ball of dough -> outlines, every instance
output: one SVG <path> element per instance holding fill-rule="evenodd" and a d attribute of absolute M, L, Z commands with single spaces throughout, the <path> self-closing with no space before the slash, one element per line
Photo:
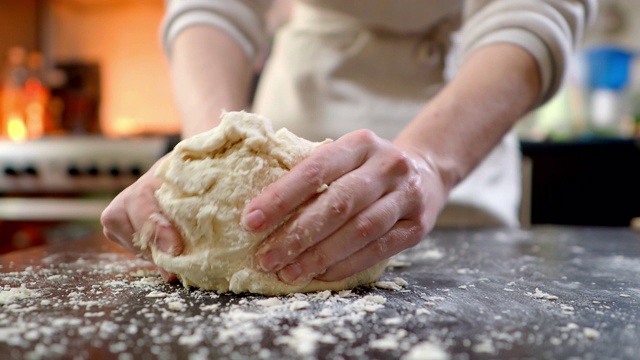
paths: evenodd
<path fill-rule="evenodd" d="M 382 262 L 367 270 L 341 281 L 331 282 L 312 280 L 306 284 L 294 286 L 281 282 L 275 274 L 264 273 L 254 268 L 252 259 L 257 247 L 277 226 L 258 233 L 246 232 L 239 223 L 243 208 L 268 185 L 281 177 L 322 143 L 315 143 L 301 138 L 284 129 L 274 132 L 268 119 L 257 115 L 244 112 L 228 112 L 223 115 L 220 125 L 211 130 L 180 142 L 157 170 L 156 176 L 162 179 L 163 183 L 156 196 L 161 210 L 179 230 L 185 242 L 184 253 L 175 257 L 162 252 L 151 246 L 153 259 L 157 265 L 168 271 L 176 274 L 185 287 L 191 286 L 218 292 L 249 292 L 270 295 L 327 290 L 341 290 L 376 281 L 383 272 L 386 262 Z M 140 242 L 142 246 L 148 245 L 148 240 L 141 236 Z"/>

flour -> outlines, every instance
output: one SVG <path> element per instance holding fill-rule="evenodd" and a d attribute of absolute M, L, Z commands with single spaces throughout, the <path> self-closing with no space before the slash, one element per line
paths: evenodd
<path fill-rule="evenodd" d="M 34 296 L 38 296 L 38 293 L 30 290 L 23 284 L 22 286 L 14 288 L 8 287 L 8 285 L 2 290 L 0 290 L 0 305 L 7 305 L 12 303 L 20 299 L 24 299 L 25 298 Z"/>
<path fill-rule="evenodd" d="M 406 355 L 402 357 L 402 360 L 448 360 L 452 357 L 444 350 L 436 344 L 428 342 L 423 342 L 414 346 Z"/>
<path fill-rule="evenodd" d="M 587 359 L 592 358 L 591 349 L 607 346 L 613 334 L 605 319 L 615 319 L 619 324 L 614 335 L 637 340 L 637 320 L 620 310 L 619 304 L 638 301 L 632 282 L 619 285 L 608 294 L 595 295 L 585 292 L 578 298 L 556 287 L 558 296 L 546 293 L 545 283 L 519 280 L 520 273 L 497 278 L 484 273 L 459 269 L 476 269 L 475 263 L 446 268 L 448 257 L 420 275 L 395 269 L 379 281 L 398 285 L 397 290 L 382 289 L 375 286 L 362 286 L 351 290 L 311 292 L 269 297 L 249 294 L 223 294 L 186 288 L 177 284 L 166 284 L 148 264 L 124 255 L 83 255 L 82 262 L 59 255 L 48 265 L 0 274 L 0 292 L 25 287 L 34 293 L 0 306 L 0 348 L 9 349 L 8 359 L 93 358 L 100 356 L 117 359 L 257 359 L 272 360 L 337 358 L 350 359 L 366 358 L 421 359 L 506 358 L 522 349 L 534 348 L 549 352 L 537 354 L 542 358 L 561 358 L 568 353 Z M 479 293 L 492 288 L 506 303 L 487 301 Z M 482 319 L 482 325 L 469 332 L 459 330 L 468 326 L 464 319 Z M 424 258 L 424 249 L 418 248 L 416 257 L 403 258 L 413 263 L 417 257 L 432 265 L 433 260 Z M 629 346 L 618 358 L 634 358 L 637 347 Z M 552 322 L 540 321 L 530 313 L 557 320 Z M 416 275 L 431 279 L 425 284 L 416 282 Z M 449 274 L 463 277 L 461 282 L 452 282 Z M 620 298 L 619 293 L 630 294 L 631 298 Z M 505 286 L 515 291 L 507 292 L 500 290 Z"/>
<path fill-rule="evenodd" d="M 527 295 L 531 296 L 536 299 L 542 299 L 552 301 L 559 300 L 558 296 L 552 295 L 544 292 L 536 288 L 534 293 L 527 293 Z"/>
<path fill-rule="evenodd" d="M 599 339 L 600 335 L 599 331 L 596 330 L 592 328 L 584 328 L 583 331 L 584 337 L 591 340 L 595 340 Z"/>

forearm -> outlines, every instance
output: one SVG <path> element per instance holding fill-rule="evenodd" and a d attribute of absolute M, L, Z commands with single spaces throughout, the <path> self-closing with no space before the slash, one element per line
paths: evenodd
<path fill-rule="evenodd" d="M 171 58 L 171 75 L 174 94 L 182 122 L 182 137 L 188 137 L 206 131 L 219 124 L 219 117 L 222 110 L 230 111 L 243 109 L 247 107 L 249 84 L 252 74 L 252 69 L 248 58 L 237 43 L 232 38 L 222 31 L 210 26 L 193 26 L 180 33 L 173 44 Z"/>
<path fill-rule="evenodd" d="M 531 55 L 520 47 L 509 44 L 495 44 L 479 49 L 462 65 L 457 75 L 423 110 L 404 130 L 393 143 L 404 149 L 420 155 L 433 165 L 443 180 L 445 187 L 449 190 L 467 176 L 511 128 L 519 118 L 532 108 L 538 99 L 540 88 L 540 77 L 537 63 Z"/>

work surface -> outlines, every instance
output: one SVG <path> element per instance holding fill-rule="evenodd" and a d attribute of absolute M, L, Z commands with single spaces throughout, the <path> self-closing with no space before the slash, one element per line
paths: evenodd
<path fill-rule="evenodd" d="M 321 358 L 333 359 L 390 358 L 443 359 L 535 358 L 638 359 L 640 352 L 640 233 L 629 230 L 543 227 L 530 230 L 435 231 L 417 247 L 395 258 L 379 284 L 350 291 L 303 294 L 273 298 L 254 295 L 217 294 L 185 289 L 177 284 L 165 285 L 149 267 L 98 236 L 77 242 L 9 254 L 1 257 L 0 286 L 0 349 L 3 358 L 173 359 L 238 358 L 254 359 Z"/>

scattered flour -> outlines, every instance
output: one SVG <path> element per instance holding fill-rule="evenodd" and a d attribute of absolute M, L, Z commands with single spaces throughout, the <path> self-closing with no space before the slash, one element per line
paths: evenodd
<path fill-rule="evenodd" d="M 451 358 L 449 354 L 439 346 L 433 343 L 427 342 L 422 342 L 415 345 L 406 355 L 402 357 L 402 360 L 448 360 Z"/>
<path fill-rule="evenodd" d="M 542 299 L 552 301 L 559 300 L 558 296 L 552 295 L 544 292 L 536 288 L 534 293 L 527 293 L 527 295 L 531 296 L 536 299 Z"/>
<path fill-rule="evenodd" d="M 595 340 L 599 339 L 600 335 L 600 332 L 592 328 L 584 328 L 583 330 L 583 334 L 585 337 L 586 338 L 591 340 Z"/>
<path fill-rule="evenodd" d="M 0 305 L 7 305 L 25 298 L 33 297 L 34 296 L 38 296 L 38 293 L 29 289 L 23 284 L 19 287 L 13 288 L 5 286 L 4 290 L 0 290 Z"/>
<path fill-rule="evenodd" d="M 344 358 L 379 358 L 439 360 L 458 358 L 460 346 L 472 357 L 499 357 L 503 351 L 519 344 L 538 344 L 552 349 L 570 347 L 584 348 L 607 335 L 597 323 L 587 327 L 571 322 L 543 330 L 535 325 L 526 331 L 520 326 L 505 329 L 501 324 L 519 320 L 517 314 L 504 310 L 487 309 L 487 318 L 499 325 L 496 330 L 485 330 L 462 339 L 446 327 L 431 327 L 437 323 L 451 320 L 460 303 L 475 292 L 472 278 L 478 272 L 468 268 L 458 269 L 455 273 L 465 276 L 465 285 L 440 285 L 426 290 L 401 278 L 386 279 L 354 290 L 332 291 L 272 297 L 245 294 L 233 295 L 186 289 L 164 283 L 155 271 L 137 269 L 142 263 L 105 256 L 101 258 L 74 261 L 60 265 L 60 258 L 51 258 L 51 266 L 0 274 L 0 346 L 13 349 L 24 359 L 63 358 L 76 350 L 78 359 L 91 358 L 82 348 L 123 360 L 143 358 L 138 351 L 142 342 L 150 358 L 167 358 L 180 346 L 187 359 L 227 358 L 232 359 L 310 359 L 325 358 L 323 354 L 340 355 Z M 564 301 L 551 304 L 528 300 L 527 302 L 579 323 L 585 304 Z M 500 288 L 516 290 L 520 282 L 492 282 L 478 278 L 475 284 L 493 284 L 503 296 L 516 296 L 520 293 L 501 293 Z M 601 311 L 608 316 L 615 308 L 607 299 L 589 300 L 588 305 L 592 311 Z M 529 298 L 553 301 L 560 299 L 537 288 L 533 293 L 525 293 Z M 99 280 L 89 285 L 79 280 L 88 275 Z M 427 329 L 423 334 L 405 330 L 416 326 Z M 629 324 L 622 330 L 634 335 L 636 326 Z M 619 291 L 631 292 L 628 287 L 612 294 L 617 299 Z"/>

